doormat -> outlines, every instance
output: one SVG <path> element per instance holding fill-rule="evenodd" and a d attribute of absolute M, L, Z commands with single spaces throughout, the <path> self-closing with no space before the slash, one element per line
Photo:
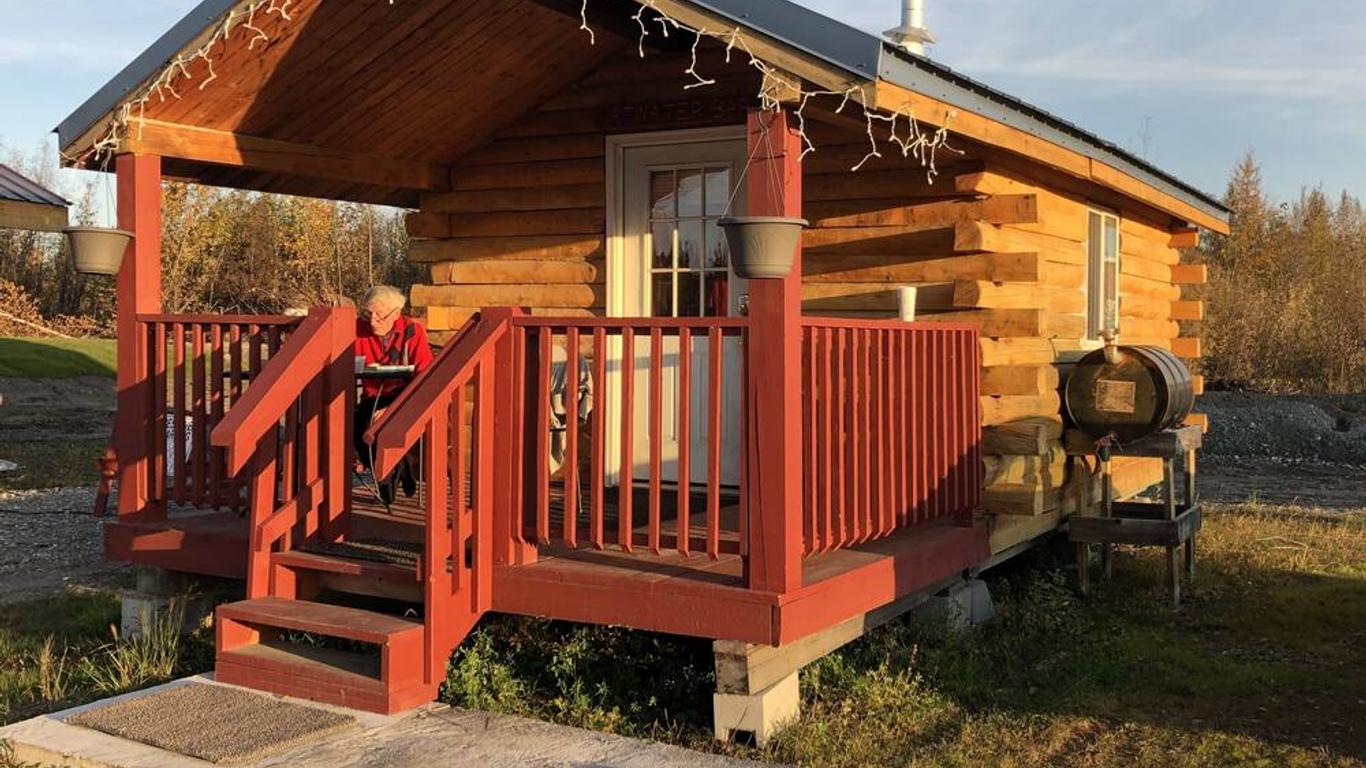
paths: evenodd
<path fill-rule="evenodd" d="M 234 688 L 202 684 L 189 684 L 94 709 L 69 718 L 67 723 L 101 731 L 107 734 L 223 765 L 238 765 L 264 759 L 349 728 L 357 723 L 353 717 L 321 709 L 304 706 Z"/>

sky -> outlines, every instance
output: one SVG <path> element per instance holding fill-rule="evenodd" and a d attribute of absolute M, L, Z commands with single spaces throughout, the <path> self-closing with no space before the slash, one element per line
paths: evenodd
<path fill-rule="evenodd" d="M 1257 152 L 1268 192 L 1284 201 L 1317 184 L 1333 195 L 1345 189 L 1366 198 L 1366 2 L 1357 0 L 1060 0 L 927 0 L 928 23 L 940 42 L 928 52 L 936 61 L 1030 102 L 1113 141 L 1201 189 L 1221 196 L 1231 169 L 1248 149 Z M 111 6 L 94 0 L 0 0 L 0 158 L 16 149 L 30 153 L 51 137 L 52 128 L 196 4 L 196 0 L 139 0 Z M 899 0 L 799 0 L 803 4 L 867 31 L 879 32 L 899 22 Z"/>

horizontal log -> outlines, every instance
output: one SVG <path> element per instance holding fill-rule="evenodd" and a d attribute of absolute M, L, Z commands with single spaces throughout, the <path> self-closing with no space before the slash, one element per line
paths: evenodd
<path fill-rule="evenodd" d="M 1045 266 L 1037 254 L 983 254 L 953 255 L 920 259 L 872 254 L 843 254 L 804 252 L 802 262 L 803 278 L 806 282 L 873 283 L 899 285 L 914 283 L 959 280 L 978 280 L 1008 282 L 1036 282 L 1045 276 Z"/>
<path fill-rule="evenodd" d="M 411 303 L 419 307 L 442 306 L 461 307 L 539 307 L 563 309 L 591 309 L 605 306 L 605 288 L 600 285 L 531 285 L 438 286 L 413 285 Z"/>
<path fill-rule="evenodd" d="M 980 388 L 983 395 L 994 396 L 1039 396 L 1057 392 L 1060 386 L 1060 371 L 1055 365 L 1047 364 L 1038 365 L 998 366 L 983 368 L 980 375 Z"/>
<path fill-rule="evenodd" d="M 1061 445 L 1054 444 L 1044 456 L 1017 456 L 987 455 L 983 457 L 983 487 L 1005 485 L 1023 485 L 1055 488 L 1064 486 L 1067 481 L 1070 458 Z"/>
<path fill-rule="evenodd" d="M 1171 310 L 1170 315 L 1171 319 L 1181 321 L 1200 321 L 1204 319 L 1204 301 L 1193 300 L 1191 301 L 1176 301 L 1171 303 Z"/>
<path fill-rule="evenodd" d="M 1044 191 L 1039 186 L 1004 175 L 996 171 L 979 169 L 957 174 L 954 179 L 954 189 L 960 193 L 978 195 L 1007 195 L 1038 194 Z"/>
<path fill-rule="evenodd" d="M 811 222 L 811 228 L 866 227 L 902 227 L 912 231 L 939 228 L 966 221 L 984 221 L 996 224 L 1033 223 L 1039 220 L 1036 195 L 1001 196 L 978 200 L 965 199 L 930 201 L 908 204 L 903 201 L 877 200 L 845 200 L 811 203 L 804 206 L 804 214 Z"/>
<path fill-rule="evenodd" d="M 1086 328 L 1085 318 L 1078 315 L 1060 315 L 1036 309 L 985 309 L 926 314 L 917 319 L 927 322 L 962 323 L 976 326 L 984 337 L 1082 338 Z"/>
<path fill-rule="evenodd" d="M 1121 296 L 1141 296 L 1160 301 L 1170 302 L 1181 299 L 1180 288 L 1168 281 L 1154 280 L 1135 275 L 1121 276 L 1120 287 Z"/>
<path fill-rule="evenodd" d="M 1141 318 L 1121 317 L 1119 324 L 1119 333 L 1121 341 L 1127 337 L 1140 338 L 1175 339 L 1180 333 L 1180 328 L 1176 322 Z"/>
<path fill-rule="evenodd" d="M 1058 289 L 1027 283 L 998 283 L 983 281 L 960 281 L 955 284 L 953 306 L 957 308 L 1018 309 L 1041 309 L 1060 314 L 1083 313 L 1086 305 L 1085 294 L 1079 290 Z"/>
<path fill-rule="evenodd" d="M 979 342 L 981 350 L 981 367 L 1051 364 L 1056 360 L 1055 346 L 1051 340 L 1042 338 L 1003 338 L 999 339 L 981 338 Z"/>
<path fill-rule="evenodd" d="M 444 193 L 424 194 L 421 200 L 421 208 L 424 212 L 439 213 L 480 213 L 545 211 L 571 209 L 603 208 L 606 204 L 605 197 L 605 186 L 601 182 L 595 183 L 517 189 L 466 191 Z M 535 168 L 529 168 L 526 172 L 535 173 Z"/>
<path fill-rule="evenodd" d="M 449 237 L 534 236 L 586 234 L 604 234 L 606 227 L 605 210 L 600 207 L 548 211 L 509 213 L 450 214 Z"/>
<path fill-rule="evenodd" d="M 497 141 L 468 155 L 462 162 L 462 166 L 495 165 L 511 163 L 526 163 L 595 158 L 603 158 L 605 154 L 605 138 L 599 133 L 581 135 L 520 138 Z"/>
<path fill-rule="evenodd" d="M 982 501 L 984 509 L 990 514 L 1009 515 L 1036 516 L 1061 508 L 1065 489 L 1025 485 L 999 485 L 983 491 Z"/>
<path fill-rule="evenodd" d="M 512 260 L 556 260 L 575 261 L 602 258 L 605 250 L 603 238 L 589 235 L 554 235 L 542 236 L 457 238 L 414 242 L 410 245 L 409 260 L 421 263 L 448 261 L 479 261 L 494 258 Z"/>
<path fill-rule="evenodd" d="M 1014 422 L 1026 418 L 1040 417 L 1047 418 L 1061 418 L 1061 399 L 1056 391 L 1040 395 L 1006 396 L 989 396 L 981 398 L 982 422 L 985 427 Z"/>
<path fill-rule="evenodd" d="M 1201 337 L 1183 337 L 1181 338 L 1174 338 L 1171 342 L 1171 351 L 1178 357 L 1185 359 L 1197 359 L 1203 356 L 1203 349 Z"/>
<path fill-rule="evenodd" d="M 1167 320 L 1172 319 L 1172 312 L 1173 302 L 1164 297 L 1156 298 L 1126 291 L 1126 282 L 1122 280 L 1120 284 L 1120 314 L 1121 320 L 1128 318 L 1142 318 L 1154 320 Z"/>
<path fill-rule="evenodd" d="M 903 170 L 850 172 L 845 168 L 832 173 L 814 173 L 808 167 L 803 180 L 803 200 L 807 203 L 869 199 L 902 200 L 907 198 L 930 199 L 963 198 L 963 194 L 955 190 L 953 184 L 941 179 L 933 183 L 928 181 L 923 173 L 914 173 Z"/>
<path fill-rule="evenodd" d="M 1185 424 L 1190 425 L 1199 426 L 1204 434 L 1209 432 L 1209 418 L 1208 414 L 1200 413 L 1191 413 L 1186 419 Z"/>
<path fill-rule="evenodd" d="M 1169 282 L 1171 274 L 1171 265 L 1158 261 L 1133 255 L 1122 255 L 1120 259 L 1120 271 L 1122 276 L 1130 276 L 1139 277 L 1160 282 Z"/>
<path fill-rule="evenodd" d="M 804 231 L 802 238 L 803 249 L 815 253 L 867 254 L 936 254 L 953 253 L 953 228 L 947 227 L 929 230 L 913 231 L 883 227 L 866 227 L 862 228 L 844 228 L 810 229 Z"/>
<path fill-rule="evenodd" d="M 892 317 L 899 312 L 899 293 L 895 286 L 872 283 L 807 283 L 802 286 L 803 312 L 815 314 L 830 312 L 852 312 L 867 313 L 874 317 Z M 945 309 L 952 301 L 953 283 L 918 284 L 917 299 L 917 312 Z"/>
<path fill-rule="evenodd" d="M 1171 238 L 1169 242 L 1169 247 L 1177 249 L 1199 248 L 1200 232 L 1197 228 L 1179 228 L 1171 231 Z"/>
<path fill-rule="evenodd" d="M 1086 256 L 1085 247 L 1080 243 L 1049 234 L 1018 229 L 1008 225 L 1000 226 L 983 222 L 961 222 L 954 226 L 954 250 L 961 253 L 976 252 L 1030 252 L 1053 253 L 1064 263 L 1084 263 Z"/>
<path fill-rule="evenodd" d="M 425 309 L 428 331 L 448 331 L 459 330 L 475 314 L 481 311 L 484 307 L 466 307 L 430 306 Z M 533 316 L 548 317 L 586 318 L 597 316 L 596 311 L 585 309 L 546 307 L 520 307 L 529 311 Z"/>
<path fill-rule="evenodd" d="M 1016 422 L 984 428 L 981 449 L 984 454 L 1003 455 L 1045 455 L 1056 445 L 1060 444 L 1063 433 L 1062 423 L 1056 420 L 1041 418 L 1026 418 Z"/>
<path fill-rule="evenodd" d="M 591 184 L 602 185 L 605 180 L 605 162 L 599 158 L 537 162 L 533 164 L 517 163 L 457 167 L 451 171 L 451 191 L 503 190 L 508 189 L 535 189 L 570 184 Z"/>
<path fill-rule="evenodd" d="M 1202 285 L 1207 283 L 1208 277 L 1207 267 L 1203 264 L 1186 264 L 1171 267 L 1171 282 L 1180 285 Z"/>
<path fill-rule="evenodd" d="M 1195 396 L 1203 395 L 1205 391 L 1205 377 L 1200 374 L 1193 374 L 1191 378 L 1192 380 L 1192 388 Z"/>
<path fill-rule="evenodd" d="M 450 221 L 449 215 L 432 213 L 414 212 L 405 215 L 405 229 L 408 236 L 412 238 L 427 238 L 431 239 L 446 238 L 451 236 Z"/>
<path fill-rule="evenodd" d="M 1123 237 L 1121 241 L 1120 254 L 1124 256 L 1145 259 L 1168 266 L 1177 265 L 1180 261 L 1180 252 L 1172 248 L 1135 237 Z"/>
<path fill-rule="evenodd" d="M 604 263 L 599 261 L 535 260 L 517 260 L 494 259 L 456 262 L 439 262 L 431 265 L 430 271 L 432 283 L 437 285 L 458 284 L 563 284 L 576 283 L 585 284 L 602 283 L 605 279 Z"/>

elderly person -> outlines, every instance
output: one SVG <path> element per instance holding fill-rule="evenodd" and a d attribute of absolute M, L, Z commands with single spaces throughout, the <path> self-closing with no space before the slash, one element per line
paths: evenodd
<path fill-rule="evenodd" d="M 356 356 L 363 357 L 366 366 L 412 366 L 416 374 L 424 371 L 434 360 L 424 327 L 403 314 L 407 299 L 399 289 L 381 284 L 371 288 L 363 299 L 361 316 L 357 323 Z M 364 441 L 364 435 L 371 425 L 397 397 L 406 384 L 400 379 L 377 380 L 364 380 L 354 419 L 354 439 L 358 460 L 365 469 L 371 469 L 373 455 L 370 445 Z M 401 483 L 405 494 L 412 496 L 416 490 L 416 479 L 409 461 L 405 458 L 393 476 L 378 482 L 380 498 L 386 504 L 393 501 L 395 480 Z"/>

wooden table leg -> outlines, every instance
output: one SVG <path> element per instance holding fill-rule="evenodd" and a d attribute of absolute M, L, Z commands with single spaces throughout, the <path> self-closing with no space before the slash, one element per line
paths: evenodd
<path fill-rule="evenodd" d="M 1164 482 L 1164 497 L 1166 520 L 1173 521 L 1177 518 L 1177 513 L 1174 462 L 1172 458 L 1163 458 Z M 1178 562 L 1178 546 L 1167 547 L 1167 579 L 1171 595 L 1173 608 L 1180 608 L 1180 568 Z"/>
<path fill-rule="evenodd" d="M 1108 448 L 1102 448 L 1099 455 L 1102 472 L 1102 498 L 1101 513 L 1103 517 L 1108 518 L 1113 517 L 1113 492 L 1111 455 Z M 1103 578 L 1107 580 L 1112 579 L 1113 569 L 1112 565 L 1113 545 L 1105 542 L 1101 547 L 1101 568 Z"/>
<path fill-rule="evenodd" d="M 1185 468 L 1185 497 L 1186 509 L 1192 509 L 1197 504 L 1196 475 L 1196 452 L 1192 450 L 1186 453 Z M 1193 580 L 1195 576 L 1195 534 L 1191 534 L 1184 547 L 1186 575 L 1188 580 Z"/>

